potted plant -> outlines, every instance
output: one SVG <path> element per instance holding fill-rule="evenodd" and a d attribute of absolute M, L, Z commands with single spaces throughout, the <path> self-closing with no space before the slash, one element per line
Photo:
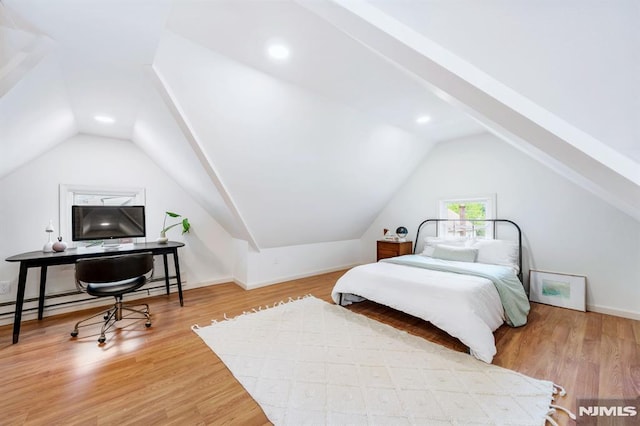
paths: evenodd
<path fill-rule="evenodd" d="M 191 226 L 188 220 L 188 218 L 184 218 L 180 221 L 176 223 L 172 224 L 168 226 L 166 224 L 167 217 L 176 218 L 182 217 L 179 214 L 167 211 L 164 218 L 163 224 L 163 228 L 160 233 L 160 237 L 157 240 L 158 243 L 165 243 L 169 240 L 166 236 L 166 232 L 170 229 L 179 225 L 182 225 L 182 234 L 189 232 Z"/>

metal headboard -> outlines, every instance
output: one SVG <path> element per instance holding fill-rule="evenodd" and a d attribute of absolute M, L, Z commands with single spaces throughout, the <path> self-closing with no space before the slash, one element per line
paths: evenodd
<path fill-rule="evenodd" d="M 497 223 L 507 223 L 513 226 L 517 232 L 518 242 L 518 264 L 519 268 L 518 277 L 521 283 L 524 283 L 523 279 L 522 260 L 522 235 L 520 227 L 513 221 L 506 219 L 425 219 L 418 227 L 414 243 L 413 250 L 414 255 L 420 241 L 420 233 L 423 226 L 430 224 L 435 224 L 436 232 L 436 236 L 438 236 L 440 227 L 438 226 L 440 223 L 453 222 L 455 227 L 455 222 L 490 222 L 494 224 L 493 229 L 493 239 L 497 239 Z"/>

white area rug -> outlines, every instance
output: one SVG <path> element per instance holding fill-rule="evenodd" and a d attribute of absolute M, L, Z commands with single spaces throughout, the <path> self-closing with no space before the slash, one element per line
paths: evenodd
<path fill-rule="evenodd" d="M 480 424 L 543 425 L 551 403 L 554 386 L 552 382 L 533 379 L 513 371 L 481 362 L 466 354 L 450 350 L 348 310 L 312 297 L 307 297 L 202 327 L 194 326 L 194 330 L 222 360 L 241 384 L 262 408 L 270 421 L 277 425 L 329 425 Z"/>

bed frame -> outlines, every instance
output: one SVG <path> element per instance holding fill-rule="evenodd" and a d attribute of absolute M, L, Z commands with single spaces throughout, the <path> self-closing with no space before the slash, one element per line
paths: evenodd
<path fill-rule="evenodd" d="M 519 268 L 518 277 L 520 282 L 524 284 L 523 278 L 522 261 L 522 235 L 520 227 L 513 221 L 506 219 L 484 219 L 480 220 L 472 219 L 425 219 L 418 227 L 415 242 L 414 240 L 413 252 L 415 255 L 420 239 L 420 233 L 423 227 L 424 226 L 435 225 L 435 237 L 439 236 L 440 228 L 439 224 L 453 222 L 455 230 L 455 224 L 461 222 L 478 222 L 493 223 L 493 239 L 497 239 L 497 232 L 498 224 L 503 223 L 509 224 L 517 230 L 518 248 L 518 264 Z M 475 226 L 472 226 L 471 231 L 475 233 Z"/>

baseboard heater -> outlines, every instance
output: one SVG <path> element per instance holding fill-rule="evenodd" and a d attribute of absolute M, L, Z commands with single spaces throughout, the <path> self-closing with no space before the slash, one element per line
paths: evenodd
<path fill-rule="evenodd" d="M 45 295 L 45 304 L 44 309 L 48 308 L 73 304 L 76 303 L 90 301 L 98 299 L 97 297 L 85 297 L 72 300 L 48 304 L 46 304 L 46 301 L 77 295 L 85 295 L 87 294 L 78 290 L 48 295 Z M 162 285 L 146 285 L 131 293 L 147 292 L 150 297 L 150 290 L 166 289 L 165 277 L 161 277 L 148 280 L 152 284 L 158 282 L 162 282 Z M 37 297 L 33 298 L 24 298 L 24 305 L 22 310 L 23 314 L 27 312 L 37 312 L 38 308 L 37 303 L 39 299 Z M 0 303 L 0 310 L 9 307 L 15 307 L 15 301 L 9 301 Z M 6 317 L 15 315 L 15 309 L 13 310 L 0 312 L 0 318 L 4 319 Z M 37 306 L 31 307 L 26 307 L 26 305 L 35 302 Z M 178 281 L 176 276 L 169 276 L 170 280 Z M 177 282 L 170 283 L 170 287 L 177 287 Z"/>

